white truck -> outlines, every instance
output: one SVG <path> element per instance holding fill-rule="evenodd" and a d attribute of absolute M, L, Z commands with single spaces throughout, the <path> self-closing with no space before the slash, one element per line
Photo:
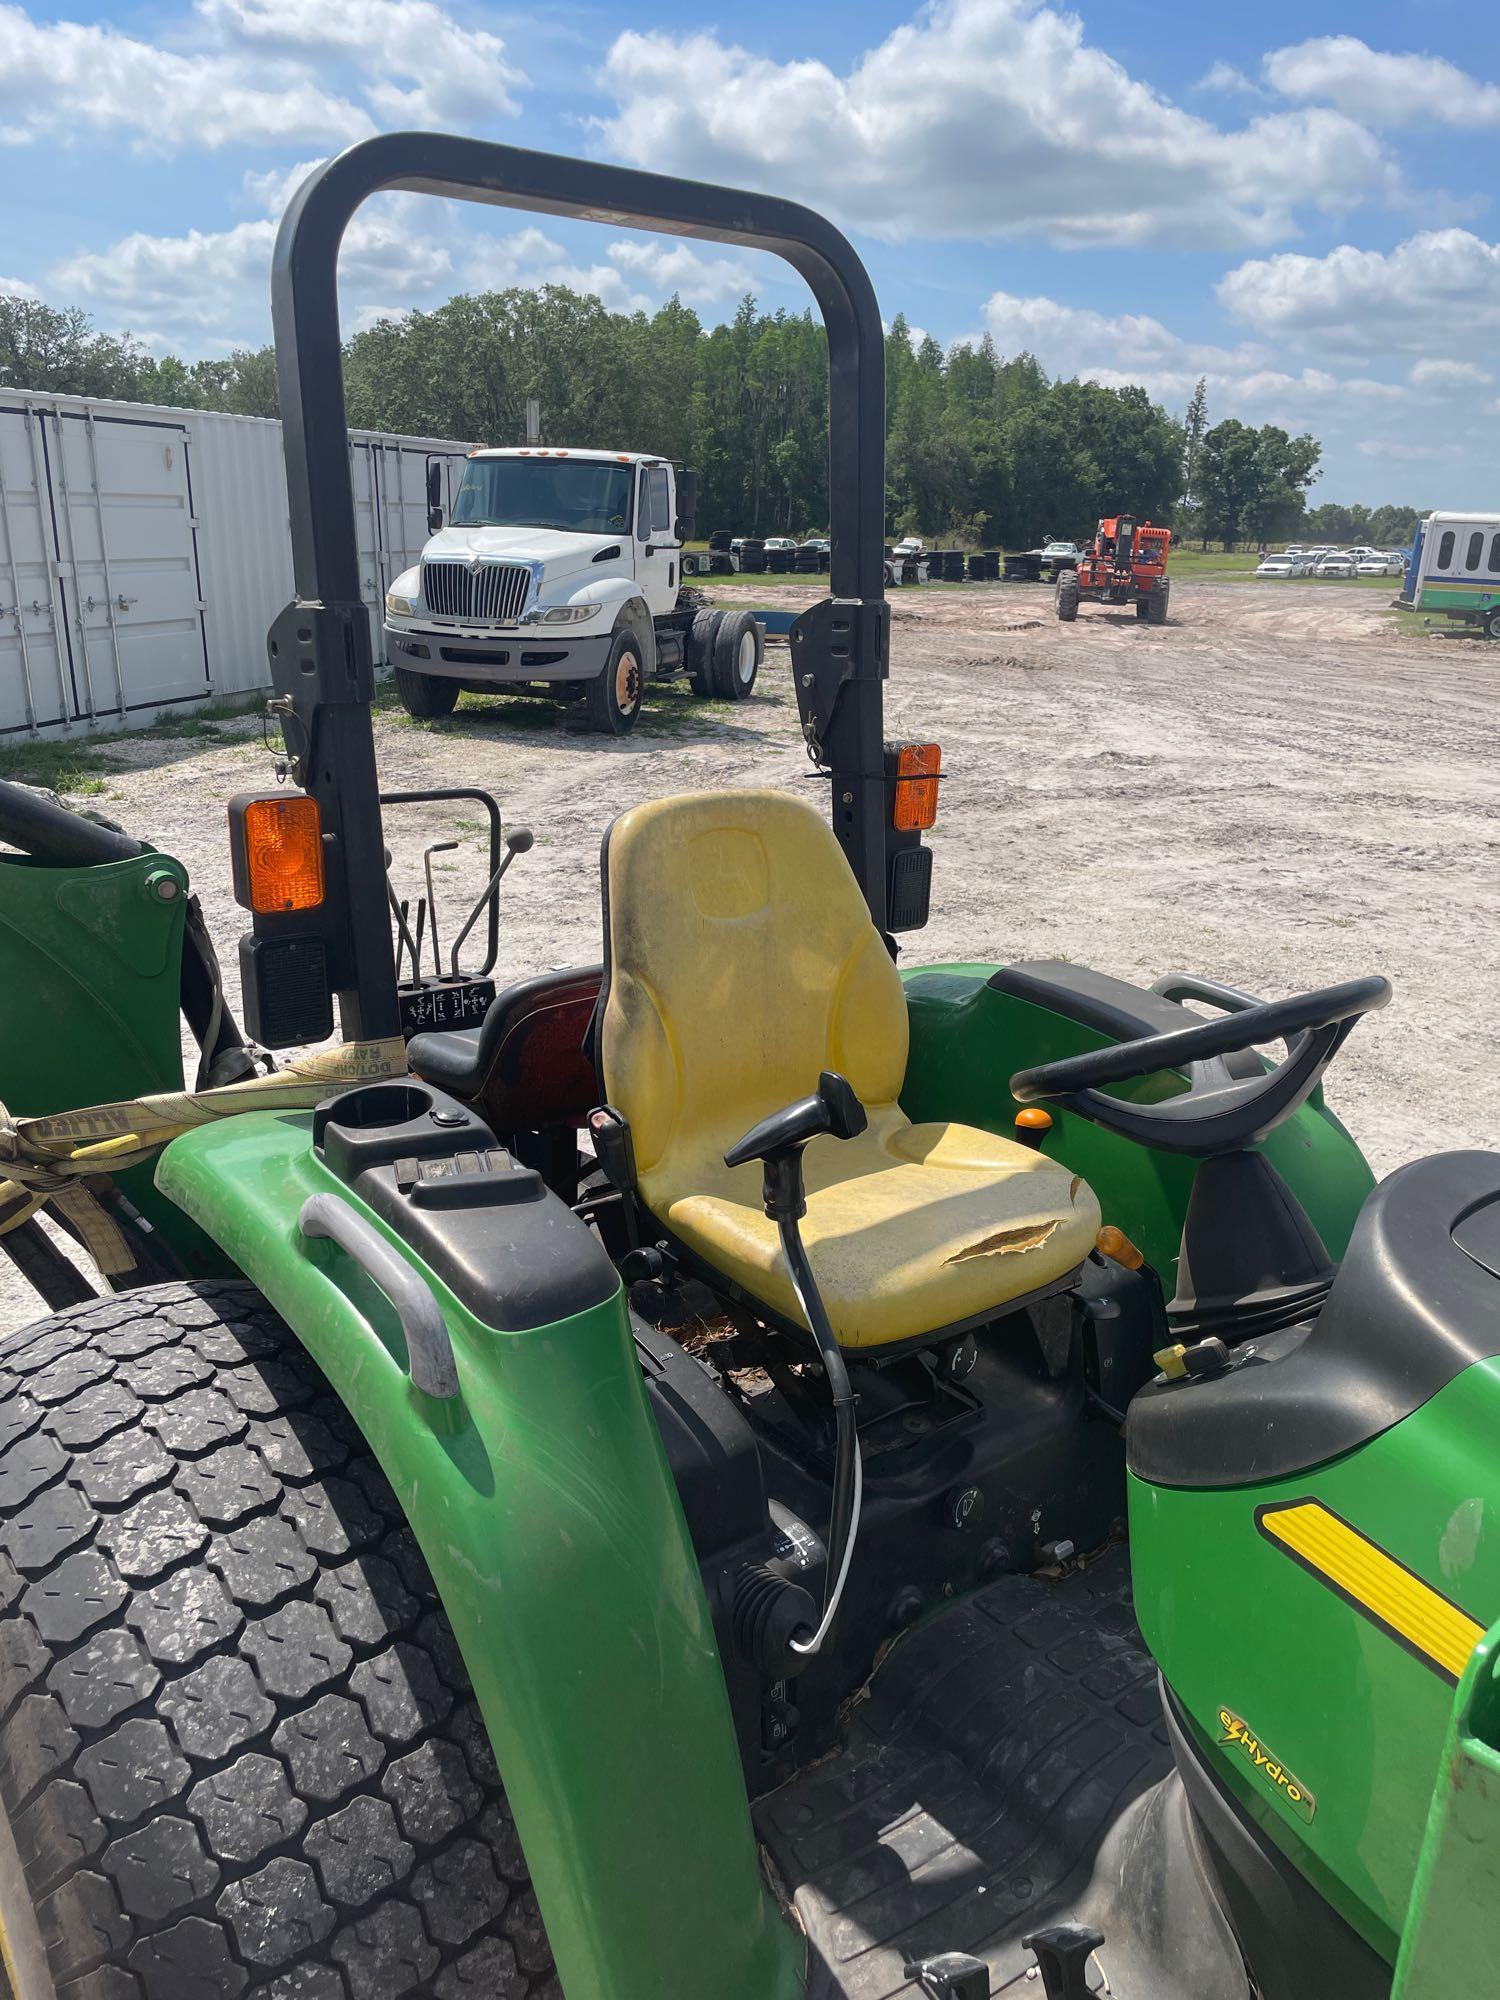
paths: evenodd
<path fill-rule="evenodd" d="M 764 631 L 749 611 L 715 611 L 682 582 L 682 549 L 692 530 L 697 476 L 654 454 L 536 446 L 471 452 L 445 525 L 441 505 L 441 467 L 434 464 L 429 479 L 429 539 L 419 564 L 396 578 L 386 597 L 385 638 L 401 701 L 411 715 L 426 718 L 450 713 L 461 691 L 549 693 L 563 700 L 581 700 L 590 728 L 619 735 L 634 726 L 648 680 L 686 672 L 697 693 L 741 701 L 752 691 L 763 653 Z"/>

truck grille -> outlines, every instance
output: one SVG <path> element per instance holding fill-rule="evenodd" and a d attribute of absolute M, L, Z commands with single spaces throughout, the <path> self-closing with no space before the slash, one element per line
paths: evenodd
<path fill-rule="evenodd" d="M 423 589 L 427 607 L 434 615 L 474 622 L 509 624 L 516 622 L 525 608 L 531 583 L 530 566 L 509 562 L 483 562 L 476 572 L 466 559 L 432 559 L 423 564 Z"/>

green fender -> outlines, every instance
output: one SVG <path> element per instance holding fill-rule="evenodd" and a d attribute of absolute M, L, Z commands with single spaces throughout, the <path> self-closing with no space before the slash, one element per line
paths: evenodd
<path fill-rule="evenodd" d="M 1050 1010 L 992 989 L 986 984 L 994 965 L 949 964 L 908 970 L 904 975 L 912 1041 L 901 1106 L 914 1121 L 955 1120 L 1012 1137 L 1018 1106 L 1007 1081 L 1017 1069 L 1108 1046 L 1108 1038 Z M 1085 1178 L 1100 1199 L 1104 1222 L 1122 1228 L 1157 1273 L 1169 1298 L 1174 1290 L 1181 1229 L 1196 1163 L 1191 1158 L 1147 1149 L 1056 1106 L 1042 1150 Z M 1375 1181 L 1354 1140 L 1315 1092 L 1298 1112 L 1270 1135 L 1262 1147 L 1302 1202 L 1334 1259 L 1343 1256 L 1359 1208 Z M 1147 1099 L 1178 1087 L 1171 1079 L 1152 1078 L 1120 1087 L 1121 1094 Z"/>
<path fill-rule="evenodd" d="M 683 1515 L 645 1395 L 622 1294 L 559 1324 L 508 1334 L 482 1325 L 312 1153 L 309 1114 L 246 1114 L 175 1140 L 159 1159 L 158 1187 L 194 1219 L 282 1314 L 346 1404 L 400 1498 L 460 1644 L 504 1778 L 568 2000 L 786 2000 L 802 1992 L 803 1942 L 784 1922 L 762 1878 L 714 1632 Z M 428 1279 L 451 1333 L 462 1393 L 456 1404 L 434 1403 L 409 1383 L 400 1324 L 383 1296 L 338 1247 L 301 1238 L 295 1221 L 306 1196 L 320 1190 L 346 1199 Z"/>

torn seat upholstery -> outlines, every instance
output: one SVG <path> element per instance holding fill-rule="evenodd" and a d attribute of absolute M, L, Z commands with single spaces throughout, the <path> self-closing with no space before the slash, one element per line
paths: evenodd
<path fill-rule="evenodd" d="M 840 1345 L 859 1350 L 906 1342 L 988 1315 L 1070 1273 L 1088 1254 L 1101 1218 L 1086 1184 L 1037 1152 L 982 1130 L 952 1123 L 912 1124 L 898 1106 L 908 1056 L 908 1019 L 902 983 L 833 833 L 815 808 L 781 792 L 747 791 L 673 797 L 630 808 L 608 830 L 603 853 L 606 953 L 598 1048 L 606 1098 L 631 1124 L 640 1200 L 692 1254 L 784 1320 L 802 1323 L 772 1224 L 762 1210 L 760 1165 L 726 1169 L 722 1153 L 756 1121 L 814 1088 L 821 1069 L 842 1072 L 867 1106 L 869 1129 L 853 1141 L 815 1138 L 804 1155 L 808 1203 L 803 1233 Z"/>

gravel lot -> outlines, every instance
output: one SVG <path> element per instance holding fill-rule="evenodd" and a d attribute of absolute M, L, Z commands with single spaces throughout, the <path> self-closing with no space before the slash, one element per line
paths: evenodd
<path fill-rule="evenodd" d="M 1064 956 L 1143 983 L 1166 971 L 1195 971 L 1274 998 L 1375 970 L 1396 983 L 1394 1005 L 1360 1027 L 1329 1077 L 1329 1097 L 1382 1173 L 1427 1150 L 1493 1144 L 1500 1117 L 1495 1035 L 1500 1002 L 1500 786 L 1491 756 L 1500 647 L 1399 633 L 1382 611 L 1383 595 L 1321 586 L 1182 581 L 1174 585 L 1172 621 L 1160 629 L 1096 608 L 1061 626 L 1043 589 L 982 587 L 894 595 L 888 732 L 941 739 L 948 773 L 938 827 L 932 923 L 904 943 L 907 962 Z M 477 784 L 538 837 L 507 878 L 499 972 L 503 979 L 599 957 L 598 840 L 611 817 L 640 799 L 710 786 L 817 786 L 801 748 L 784 649 L 772 648 L 754 698 L 737 708 L 698 703 L 677 687 L 659 695 L 633 735 L 614 742 L 580 733 L 542 703 L 471 702 L 445 723 L 417 726 L 387 705 L 376 719 L 381 776 L 388 789 Z M 232 982 L 241 915 L 229 897 L 223 802 L 268 772 L 255 719 L 239 717 L 198 736 L 123 739 L 107 746 L 120 763 L 98 805 L 190 867 Z M 459 805 L 388 816 L 399 894 L 420 894 L 422 847 L 441 838 L 464 843 L 436 860 L 444 933 L 484 869 L 475 809 Z M 33 1316 L 33 1297 L 0 1262 L 0 1325 Z M 794 586 L 757 584 L 734 601 L 805 603 Z"/>

